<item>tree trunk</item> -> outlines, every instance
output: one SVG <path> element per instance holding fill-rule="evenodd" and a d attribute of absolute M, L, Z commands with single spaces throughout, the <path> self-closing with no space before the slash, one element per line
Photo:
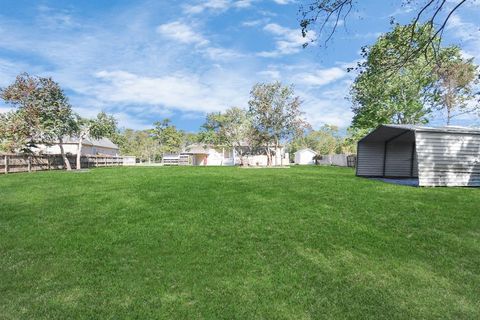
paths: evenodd
<path fill-rule="evenodd" d="M 279 147 L 277 146 L 279 145 L 278 140 L 275 144 L 275 151 L 274 149 L 275 157 L 275 166 L 278 166 L 278 155 L 277 155 Z"/>
<path fill-rule="evenodd" d="M 447 107 L 447 126 L 451 125 L 450 124 L 451 118 L 451 109 Z"/>
<path fill-rule="evenodd" d="M 65 167 L 67 171 L 71 171 L 72 170 L 71 167 L 69 160 L 66 155 L 64 151 L 63 143 L 63 139 L 61 137 L 59 140 L 59 145 L 62 158 L 64 162 Z"/>
<path fill-rule="evenodd" d="M 79 137 L 78 148 L 76 160 L 76 169 L 79 170 L 81 169 L 81 156 L 83 144 L 83 136 L 81 136 Z"/>
<path fill-rule="evenodd" d="M 266 149 L 267 159 L 267 166 L 271 166 L 272 162 L 272 154 L 269 146 L 267 145 Z"/>

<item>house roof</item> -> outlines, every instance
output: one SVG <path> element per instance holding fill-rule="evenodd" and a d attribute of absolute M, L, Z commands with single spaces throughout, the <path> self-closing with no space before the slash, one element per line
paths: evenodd
<path fill-rule="evenodd" d="M 198 154 L 207 154 L 209 153 L 208 149 L 211 148 L 210 146 L 206 145 L 197 144 L 193 144 L 186 147 L 184 152 L 181 153 Z"/>
<path fill-rule="evenodd" d="M 300 150 L 299 150 L 294 153 L 295 154 L 306 151 L 309 151 L 315 154 L 315 155 L 318 153 L 313 150 L 309 148 L 304 148 Z"/>
<path fill-rule="evenodd" d="M 97 147 L 107 148 L 114 149 L 119 149 L 119 147 L 109 139 L 108 138 L 94 139 L 87 137 L 83 142 L 84 145 L 89 145 Z M 77 138 L 79 137 L 65 137 L 64 139 L 64 143 L 69 144 L 78 144 L 79 139 Z"/>
<path fill-rule="evenodd" d="M 451 133 L 464 133 L 471 134 L 480 135 L 480 128 L 455 126 L 433 127 L 414 125 L 387 124 L 380 126 L 368 134 L 359 141 L 360 142 L 368 140 L 369 141 L 386 141 L 408 132 L 428 132 Z"/>

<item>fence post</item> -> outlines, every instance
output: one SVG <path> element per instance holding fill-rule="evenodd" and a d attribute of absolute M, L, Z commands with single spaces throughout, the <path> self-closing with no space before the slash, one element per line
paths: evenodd
<path fill-rule="evenodd" d="M 47 155 L 47 170 L 51 170 L 50 155 Z"/>
<path fill-rule="evenodd" d="M 27 168 L 28 172 L 31 172 L 31 156 L 28 156 L 27 159 Z"/>
<path fill-rule="evenodd" d="M 4 160 L 5 164 L 4 168 L 5 172 L 5 174 L 8 174 L 9 170 L 9 159 L 8 155 L 5 155 Z"/>

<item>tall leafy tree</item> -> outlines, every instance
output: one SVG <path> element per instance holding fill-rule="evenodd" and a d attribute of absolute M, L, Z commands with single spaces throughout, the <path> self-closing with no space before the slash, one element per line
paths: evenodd
<path fill-rule="evenodd" d="M 353 128 L 363 131 L 371 129 L 381 124 L 389 123 L 406 124 L 420 124 L 428 122 L 428 118 L 435 101 L 434 86 L 437 78 L 427 60 L 435 54 L 432 48 L 425 56 L 420 56 L 396 69 L 392 70 L 390 66 L 402 55 L 405 47 L 411 41 L 410 26 L 396 25 L 392 31 L 380 36 L 373 46 L 364 48 L 362 52 L 364 62 L 360 63 L 357 69 L 359 73 L 352 86 L 351 91 L 352 109 L 354 116 L 352 123 Z M 415 28 L 414 38 L 419 47 L 432 36 L 433 29 L 428 25 L 422 25 Z"/>
<path fill-rule="evenodd" d="M 243 165 L 245 152 L 251 147 L 250 136 L 252 126 L 249 114 L 246 110 L 238 107 L 232 107 L 222 112 L 216 112 L 208 114 L 205 122 L 202 126 L 202 130 L 200 136 L 202 142 L 212 144 L 219 146 L 225 146 L 233 149 L 240 157 L 241 164 Z"/>
<path fill-rule="evenodd" d="M 96 118 L 90 119 L 78 117 L 76 123 L 77 124 L 76 135 L 78 138 L 78 148 L 76 160 L 76 168 L 81 170 L 81 158 L 83 143 L 86 138 L 100 139 L 104 137 L 109 137 L 115 134 L 117 130 L 117 123 L 116 119 L 112 115 L 108 115 L 104 112 L 100 112 Z"/>
<path fill-rule="evenodd" d="M 10 133 L 10 138 L 15 139 L 12 145 L 21 150 L 30 150 L 30 148 L 38 144 L 44 144 L 49 145 L 59 142 L 62 155 L 67 169 L 70 170 L 70 164 L 63 150 L 63 137 L 71 134 L 77 130 L 74 114 L 66 96 L 60 86 L 50 78 L 39 77 L 31 76 L 25 73 L 17 76 L 15 82 L 9 86 L 0 90 L 0 95 L 5 102 L 13 106 L 16 110 L 16 114 L 10 114 L 4 119 L 9 119 L 9 124 L 14 126 L 9 128 L 15 131 L 15 127 L 22 128 L 18 133 Z"/>
<path fill-rule="evenodd" d="M 163 153 L 176 153 L 180 151 L 182 147 L 184 134 L 183 131 L 179 130 L 171 123 L 170 119 L 164 119 L 163 121 L 159 121 L 154 123 L 155 127 L 152 131 L 152 135 L 154 139 L 158 142 Z"/>
<path fill-rule="evenodd" d="M 115 141 L 119 146 L 121 154 L 134 156 L 143 162 L 151 162 L 160 159 L 162 155 L 162 151 L 158 141 L 155 140 L 152 133 L 152 130 L 140 130 L 126 129 L 116 134 L 117 137 Z"/>
<path fill-rule="evenodd" d="M 478 112 L 480 111 L 480 105 L 474 101 L 476 94 L 474 87 L 475 83 L 478 83 L 478 66 L 474 65 L 473 58 L 467 59 L 463 58 L 459 48 L 455 47 L 444 50 L 443 57 L 435 67 L 434 72 L 437 77 L 437 83 L 436 87 L 438 96 L 438 103 L 435 108 L 444 112 L 446 116 L 446 124 L 449 126 L 453 118 L 464 114 Z"/>
<path fill-rule="evenodd" d="M 251 97 L 249 103 L 249 114 L 251 118 L 252 128 L 252 135 L 257 146 L 264 146 L 268 161 L 268 165 L 272 165 L 272 159 L 275 153 L 283 142 L 296 136 L 302 134 L 305 129 L 309 127 L 308 123 L 303 118 L 303 114 L 300 109 L 301 101 L 299 97 L 294 95 L 294 91 L 292 86 L 285 86 L 278 82 L 273 83 L 260 83 L 255 85 L 250 92 Z"/>

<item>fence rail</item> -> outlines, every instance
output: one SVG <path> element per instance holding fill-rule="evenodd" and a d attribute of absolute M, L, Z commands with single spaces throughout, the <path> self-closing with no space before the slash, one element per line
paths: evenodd
<path fill-rule="evenodd" d="M 60 170 L 65 169 L 64 161 L 61 155 L 35 155 L 13 154 L 0 154 L 0 174 L 3 174 L 19 172 L 28 172 L 50 170 Z M 127 160 L 132 157 L 91 156 L 81 156 L 81 168 L 116 166 L 121 166 L 129 163 Z M 76 156 L 67 156 L 72 169 L 76 169 Z"/>

